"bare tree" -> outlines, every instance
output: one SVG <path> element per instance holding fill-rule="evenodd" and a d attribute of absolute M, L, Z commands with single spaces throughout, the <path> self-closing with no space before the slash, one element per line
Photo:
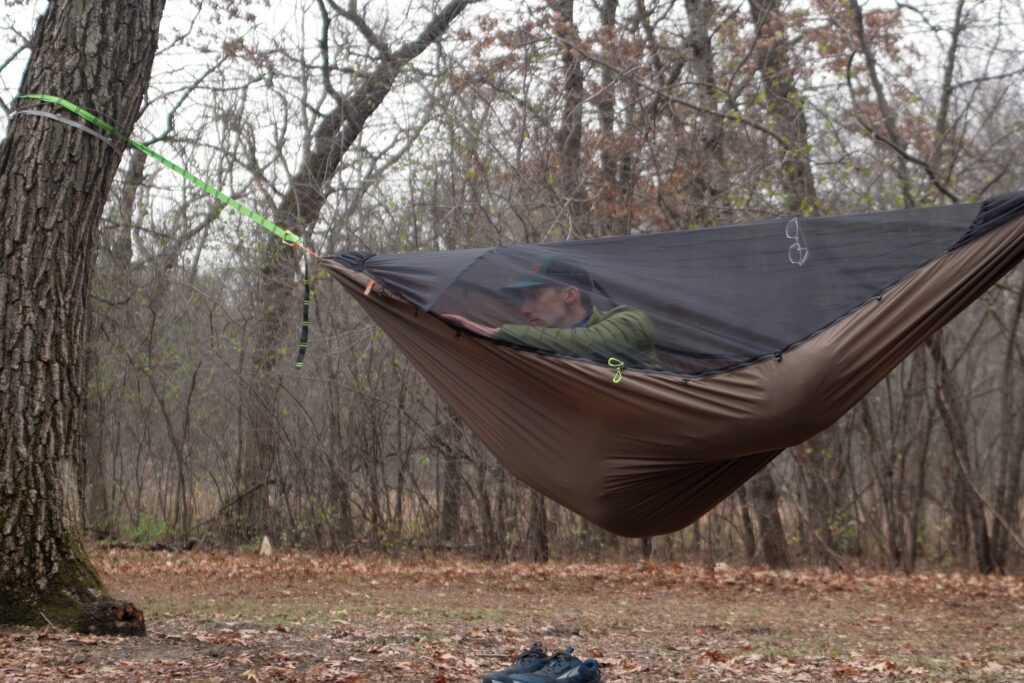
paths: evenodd
<path fill-rule="evenodd" d="M 404 67 L 438 39 L 472 0 L 451 0 L 427 22 L 417 36 L 394 49 L 359 14 L 331 2 L 332 17 L 323 5 L 325 31 L 335 16 L 355 25 L 376 54 L 376 64 L 358 79 L 349 93 L 336 92 L 331 83 L 330 57 L 324 44 L 325 86 L 331 97 L 332 108 L 319 116 L 311 142 L 279 205 L 271 212 L 274 222 L 301 235 L 308 234 L 331 191 L 331 181 L 343 158 L 392 87 Z M 280 382 L 276 374 L 282 360 L 280 352 L 287 298 L 296 264 L 291 254 L 286 254 L 279 240 L 269 239 L 266 244 L 254 293 L 259 314 L 254 335 L 255 352 L 253 362 L 255 381 L 249 398 L 245 440 L 239 464 L 239 489 L 255 491 L 245 498 L 240 508 L 244 537 L 267 528 L 269 495 L 266 485 L 275 469 L 274 457 L 278 449 L 278 434 L 281 426 L 279 406 Z"/>

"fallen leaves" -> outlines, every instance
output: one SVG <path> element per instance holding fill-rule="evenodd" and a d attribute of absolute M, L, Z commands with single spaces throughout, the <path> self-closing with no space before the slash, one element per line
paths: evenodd
<path fill-rule="evenodd" d="M 280 551 L 268 558 L 212 553 L 175 554 L 132 551 L 103 551 L 95 559 L 113 591 L 147 607 L 152 635 L 135 639 L 72 634 L 54 629 L 0 631 L 0 680 L 166 680 L 176 678 L 218 680 L 466 683 L 504 666 L 534 640 L 543 639 L 551 650 L 573 644 L 581 657 L 594 656 L 606 665 L 601 678 L 606 683 L 690 681 L 761 683 L 843 681 L 861 683 L 975 680 L 993 683 L 1024 681 L 1024 649 L 1018 635 L 1024 627 L 1022 578 L 935 574 L 911 576 L 800 570 L 782 572 L 717 564 L 711 573 L 700 567 L 668 563 L 566 563 L 497 565 L 459 560 L 406 561 L 387 558 L 351 558 Z"/>

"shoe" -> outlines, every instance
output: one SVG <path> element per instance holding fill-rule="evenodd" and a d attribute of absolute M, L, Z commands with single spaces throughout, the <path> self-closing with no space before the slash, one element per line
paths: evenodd
<path fill-rule="evenodd" d="M 573 647 L 568 647 L 563 651 L 553 654 L 543 668 L 530 673 L 513 674 L 509 678 L 510 683 L 596 683 L 600 681 L 600 670 L 598 662 L 593 659 L 582 660 L 572 655 Z"/>
<path fill-rule="evenodd" d="M 485 674 L 482 679 L 484 683 L 509 683 L 511 674 L 528 673 L 541 669 L 548 661 L 548 656 L 539 642 L 535 642 L 530 648 L 519 655 L 511 666 L 501 670 Z"/>

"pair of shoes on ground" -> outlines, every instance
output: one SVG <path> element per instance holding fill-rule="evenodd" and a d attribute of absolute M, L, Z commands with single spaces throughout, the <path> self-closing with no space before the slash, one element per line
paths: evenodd
<path fill-rule="evenodd" d="M 598 683 L 601 677 L 599 665 L 595 659 L 582 660 L 572 655 L 573 647 L 567 647 L 550 655 L 546 654 L 540 643 L 534 643 L 530 649 L 520 654 L 510 667 L 483 675 L 483 683 Z"/>

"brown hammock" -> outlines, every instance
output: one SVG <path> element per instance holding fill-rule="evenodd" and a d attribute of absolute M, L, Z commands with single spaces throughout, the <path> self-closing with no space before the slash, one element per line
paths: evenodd
<path fill-rule="evenodd" d="M 752 348 L 746 361 L 717 361 L 687 373 L 679 363 L 660 370 L 626 369 L 621 383 L 612 383 L 613 370 L 605 364 L 500 344 L 459 330 L 430 312 L 439 310 L 416 300 L 415 286 L 402 285 L 391 262 L 375 276 L 372 258 L 324 259 L 321 264 L 350 292 L 494 455 L 519 479 L 609 531 L 626 536 L 648 536 L 675 531 L 693 522 L 755 474 L 785 448 L 799 444 L 834 423 L 927 338 L 988 289 L 1024 257 L 1024 198 L 1013 194 L 1011 211 L 975 206 L 950 235 L 921 265 L 882 285 L 865 300 L 789 340 L 775 353 Z M 810 249 L 809 264 L 815 259 L 814 229 L 801 249 Z M 742 232 L 742 227 L 720 229 L 719 237 Z M 570 254 L 570 243 L 553 247 Z M 795 273 L 808 264 L 793 261 Z"/>

